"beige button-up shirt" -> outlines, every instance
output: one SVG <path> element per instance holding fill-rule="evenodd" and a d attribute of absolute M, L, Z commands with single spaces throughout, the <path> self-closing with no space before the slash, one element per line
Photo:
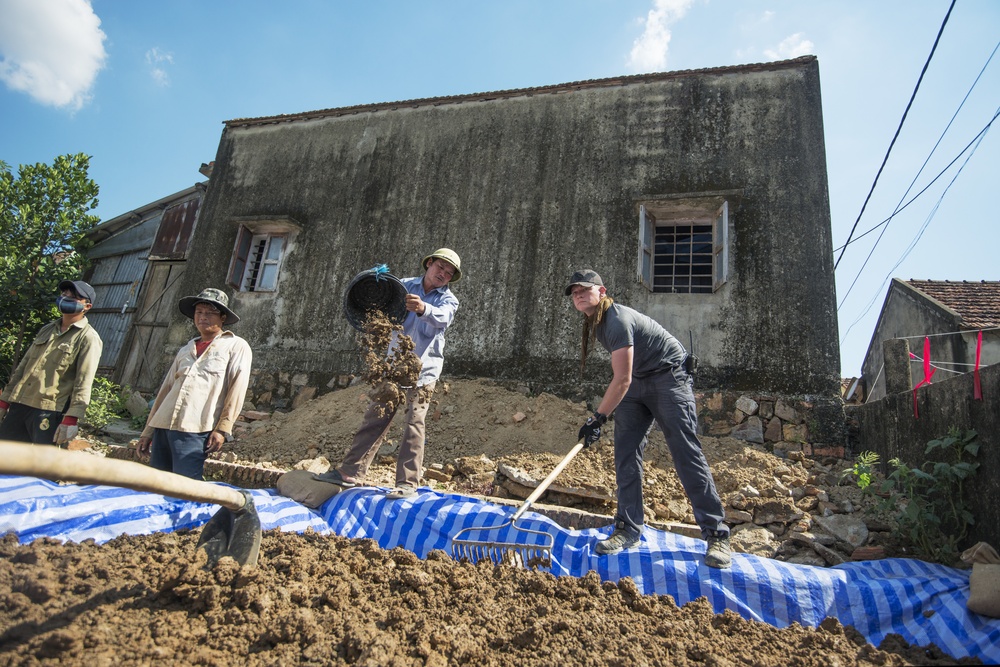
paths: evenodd
<path fill-rule="evenodd" d="M 89 324 L 85 316 L 61 333 L 61 319 L 43 326 L 13 373 L 0 399 L 9 403 L 18 403 L 42 410 L 64 411 L 67 416 L 83 418 L 91 398 L 91 387 L 98 368 L 104 344 L 99 335 Z"/>
<path fill-rule="evenodd" d="M 250 379 L 252 352 L 247 342 L 230 331 L 223 331 L 209 345 L 200 356 L 196 356 L 195 338 L 179 350 L 159 390 L 142 436 L 152 438 L 154 428 L 191 433 L 200 433 L 216 430 L 229 434 L 243 406 Z"/>

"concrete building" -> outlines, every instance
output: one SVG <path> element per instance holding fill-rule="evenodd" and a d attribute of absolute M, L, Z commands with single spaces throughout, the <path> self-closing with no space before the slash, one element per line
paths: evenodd
<path fill-rule="evenodd" d="M 1000 281 L 961 282 L 926 280 L 908 280 L 892 279 L 862 367 L 862 372 L 868 401 L 875 401 L 887 395 L 887 378 L 890 394 L 911 389 L 924 379 L 924 339 L 928 338 L 931 353 L 930 360 L 934 373 L 931 382 L 939 382 L 959 374 L 972 372 L 976 366 L 978 348 L 980 368 L 1000 363 Z M 887 342 L 896 341 L 901 344 L 889 348 L 898 350 L 896 363 L 885 357 L 884 350 Z"/>
<path fill-rule="evenodd" d="M 255 349 L 253 398 L 263 407 L 286 408 L 298 392 L 335 388 L 360 366 L 353 333 L 342 315 L 343 290 L 358 272 L 384 262 L 399 278 L 419 274 L 421 257 L 444 245 L 461 254 L 464 277 L 454 290 L 462 304 L 447 340 L 445 375 L 486 377 L 570 396 L 589 397 L 611 377 L 607 355 L 593 354 L 582 379 L 579 370 L 581 320 L 562 291 L 573 269 L 597 269 L 616 300 L 653 316 L 702 358 L 697 387 L 759 397 L 791 396 L 838 411 L 840 368 L 829 204 L 818 61 L 810 56 L 782 62 L 640 75 L 504 91 L 364 105 L 226 122 L 181 285 L 183 293 L 227 284 L 242 320 L 237 330 Z M 190 336 L 187 321 L 172 320 L 161 364 Z"/>

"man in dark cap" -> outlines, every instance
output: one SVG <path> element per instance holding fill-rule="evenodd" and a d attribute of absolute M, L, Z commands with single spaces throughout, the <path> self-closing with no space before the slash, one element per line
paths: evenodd
<path fill-rule="evenodd" d="M 589 269 L 574 272 L 564 293 L 571 297 L 575 308 L 584 315 L 581 373 L 590 347 L 596 338 L 610 354 L 613 377 L 596 411 L 578 432 L 587 447 L 600 438 L 601 429 L 611 413 L 615 411 L 614 452 L 618 502 L 613 533 L 596 544 L 597 554 L 614 554 L 639 544 L 644 523 L 642 494 L 644 449 L 647 443 L 647 434 L 654 420 L 663 431 L 680 480 L 691 503 L 696 520 L 707 543 L 706 565 L 717 568 L 729 568 L 731 561 L 728 526 L 724 522 L 724 509 L 697 434 L 697 420 L 692 377 L 688 369 L 687 353 L 679 341 L 654 320 L 635 310 L 612 302 L 599 274 Z"/>
<path fill-rule="evenodd" d="M 200 480 L 203 476 L 207 454 L 219 451 L 232 431 L 233 424 L 242 410 L 249 383 L 253 352 L 245 340 L 222 328 L 224 324 L 235 324 L 240 318 L 229 307 L 228 296 L 219 289 L 207 288 L 197 295 L 179 299 L 179 310 L 193 321 L 200 335 L 179 350 L 159 390 L 142 433 L 136 445 L 137 453 L 143 457 L 149 456 L 152 467 Z"/>
<path fill-rule="evenodd" d="M 65 280 L 59 284 L 60 296 L 55 300 L 62 317 L 42 327 L 21 360 L 0 396 L 0 439 L 64 446 L 74 439 L 78 431 L 78 420 L 84 417 L 90 400 L 92 383 L 97 371 L 103 348 L 100 336 L 88 322 L 86 314 L 93 306 L 96 296 L 93 287 L 86 282 Z"/>

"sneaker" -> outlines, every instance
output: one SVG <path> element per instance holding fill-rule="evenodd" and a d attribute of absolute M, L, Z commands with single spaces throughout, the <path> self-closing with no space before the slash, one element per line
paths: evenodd
<path fill-rule="evenodd" d="M 721 537 L 709 537 L 705 560 L 705 564 L 710 567 L 723 569 L 731 566 L 731 548 L 728 536 Z"/>
<path fill-rule="evenodd" d="M 313 479 L 317 481 L 325 482 L 337 485 L 346 488 L 352 488 L 358 485 L 354 479 L 345 478 L 336 468 L 331 468 L 328 472 L 321 474 L 314 474 Z"/>
<path fill-rule="evenodd" d="M 623 522 L 616 522 L 614 531 L 607 539 L 599 541 L 596 545 L 595 552 L 599 554 L 608 555 L 615 554 L 623 550 L 632 548 L 638 544 L 641 536 L 628 530 Z"/>
<path fill-rule="evenodd" d="M 401 485 L 394 488 L 393 491 L 386 495 L 386 499 L 392 500 L 409 498 L 416 495 L 416 488 L 408 485 Z"/>

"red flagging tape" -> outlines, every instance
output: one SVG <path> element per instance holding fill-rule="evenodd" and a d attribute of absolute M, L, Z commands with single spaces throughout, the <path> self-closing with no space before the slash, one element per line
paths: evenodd
<path fill-rule="evenodd" d="M 915 419 L 919 419 L 917 404 L 917 390 L 925 384 L 931 384 L 931 379 L 936 370 L 931 366 L 930 359 L 931 358 L 929 337 L 925 337 L 924 346 L 923 362 L 924 378 L 913 388 L 913 406 Z"/>

